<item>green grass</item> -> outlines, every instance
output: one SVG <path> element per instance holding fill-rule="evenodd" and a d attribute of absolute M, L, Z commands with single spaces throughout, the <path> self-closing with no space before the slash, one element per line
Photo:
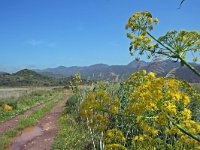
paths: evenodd
<path fill-rule="evenodd" d="M 70 114 L 63 113 L 61 117 L 59 119 L 58 128 L 58 132 L 56 137 L 55 142 L 52 147 L 52 150 L 67 150 L 65 149 L 77 150 L 90 149 L 91 145 L 89 141 L 90 141 L 89 135 L 87 130 L 85 127 L 81 122 L 77 122 L 74 115 Z"/>
<path fill-rule="evenodd" d="M 39 120 L 49 111 L 60 101 L 63 100 L 64 96 L 64 94 L 62 94 L 57 100 L 49 102 L 49 103 L 40 109 L 33 112 L 29 117 L 25 118 L 18 123 L 16 127 L 16 128 L 13 129 L 8 131 L 1 137 L 0 138 L 0 150 L 2 150 L 6 148 L 10 143 L 11 145 L 11 138 L 16 136 L 19 133 L 25 128 L 31 126 L 32 126 L 38 123 L 38 119 Z"/>
<path fill-rule="evenodd" d="M 4 122 L 18 115 L 23 113 L 29 109 L 33 107 L 46 102 L 49 101 L 55 97 L 58 93 L 59 92 L 51 91 L 40 91 L 36 92 L 35 92 L 27 96 L 24 96 L 20 97 L 16 100 L 10 100 L 12 99 L 1 101 L 0 112 L 0 123 Z M 7 111 L 3 110 L 3 108 L 4 104 L 11 103 L 12 101 L 16 102 L 16 109 L 14 109 L 11 111 Z"/>
<path fill-rule="evenodd" d="M 88 149 L 86 150 L 92 149 L 90 140 L 91 142 L 90 136 L 86 127 L 80 119 L 79 117 L 78 119 L 78 115 L 76 107 L 77 107 L 76 104 L 78 102 L 74 96 L 72 96 L 68 99 L 66 107 L 59 119 L 58 124 L 58 131 L 56 136 L 55 141 L 52 147 L 52 150 L 63 150 L 67 149 L 74 150 L 81 150 Z"/>

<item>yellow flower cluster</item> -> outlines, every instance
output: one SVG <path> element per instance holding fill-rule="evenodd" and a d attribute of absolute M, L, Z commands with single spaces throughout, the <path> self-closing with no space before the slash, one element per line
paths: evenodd
<path fill-rule="evenodd" d="M 137 136 L 135 136 L 134 141 L 139 142 L 145 141 L 144 140 L 145 136 L 141 135 Z"/>
<path fill-rule="evenodd" d="M 200 145 L 199 142 L 192 139 L 185 135 L 181 135 L 179 139 L 176 141 L 175 145 L 175 149 L 193 149 L 198 150 Z"/>
<path fill-rule="evenodd" d="M 81 103 L 80 112 L 82 118 L 86 119 L 89 126 L 94 131 L 100 133 L 105 145 L 105 149 L 109 150 L 116 149 L 126 149 L 132 147 L 135 149 L 154 149 L 159 145 L 159 149 L 169 148 L 174 146 L 179 150 L 178 146 L 189 149 L 194 149 L 198 146 L 198 142 L 189 134 L 196 136 L 200 135 L 200 124 L 194 120 L 190 109 L 193 93 L 188 91 L 184 82 L 174 79 L 168 79 L 161 77 L 157 77 L 153 72 L 149 72 L 142 70 L 133 74 L 125 81 L 124 88 L 124 98 L 123 100 L 116 97 L 111 97 L 106 90 L 98 90 L 89 94 L 85 100 Z"/>
<path fill-rule="evenodd" d="M 183 91 L 180 89 L 184 88 L 182 82 L 175 79 L 171 79 L 159 78 L 155 77 L 155 74 L 151 72 L 146 74 L 146 71 L 140 71 L 130 76 L 126 83 L 128 87 L 134 86 L 130 95 L 130 102 L 125 114 L 138 116 L 137 121 L 138 127 L 143 131 L 140 133 L 144 133 L 152 137 L 158 137 L 159 133 L 158 131 L 162 129 L 166 135 L 170 136 L 174 135 L 179 142 L 181 142 L 181 136 L 184 135 L 176 126 L 172 126 L 171 118 L 178 120 L 178 124 L 180 125 L 192 134 L 196 135 L 199 134 L 199 130 L 200 126 L 198 123 L 191 119 L 192 113 L 188 107 L 190 102 L 190 97 Z M 143 141 L 143 134 L 135 137 L 133 141 Z M 190 137 L 187 137 L 190 142 L 195 143 L 195 140 Z M 181 144 L 186 144 L 185 142 Z"/>
<path fill-rule="evenodd" d="M 145 11 L 143 12 L 137 12 L 130 17 L 128 21 L 128 24 L 126 25 L 126 29 L 131 29 L 131 33 L 127 33 L 127 37 L 131 39 L 132 39 L 131 45 L 129 49 L 130 50 L 130 54 L 133 55 L 133 49 L 136 50 L 140 50 L 139 54 L 141 55 L 143 54 L 143 50 L 147 49 L 154 50 L 152 49 L 156 48 L 156 44 L 149 44 L 152 42 L 152 38 L 148 36 L 148 35 L 147 31 L 150 30 L 150 31 L 153 30 L 154 27 L 153 24 L 158 24 L 158 19 L 156 18 L 152 18 L 152 16 L 150 12 Z"/>
<path fill-rule="evenodd" d="M 114 115 L 118 113 L 118 109 L 120 105 L 120 102 L 118 98 L 117 97 L 113 98 L 109 97 L 105 90 L 99 90 L 98 91 L 90 93 L 86 99 L 85 99 L 81 105 L 80 109 L 80 113 L 83 118 L 86 118 L 90 126 L 90 127 L 94 128 L 99 131 L 103 131 L 107 128 L 109 121 L 109 115 Z"/>
<path fill-rule="evenodd" d="M 4 110 L 5 110 L 9 111 L 13 109 L 13 107 L 8 105 L 4 105 Z"/>
<path fill-rule="evenodd" d="M 104 150 L 129 150 L 127 148 L 120 144 L 109 144 L 105 146 Z"/>
<path fill-rule="evenodd" d="M 126 150 L 126 148 L 122 145 L 125 144 L 126 140 L 123 134 L 120 130 L 114 129 L 110 129 L 112 130 L 107 130 L 106 133 L 104 140 L 106 145 L 105 148 L 105 150 L 119 149 L 120 150 Z"/>
<path fill-rule="evenodd" d="M 166 32 L 166 35 L 162 36 L 158 39 L 160 42 L 168 45 L 175 50 L 177 56 L 184 58 L 186 55 L 186 53 L 191 52 L 194 54 L 195 52 L 198 52 L 200 48 L 200 34 L 196 31 L 190 31 L 182 30 L 178 32 L 179 31 L 174 30 Z M 198 57 L 197 57 L 194 55 L 192 56 L 194 56 L 193 60 L 194 62 L 198 61 Z"/>

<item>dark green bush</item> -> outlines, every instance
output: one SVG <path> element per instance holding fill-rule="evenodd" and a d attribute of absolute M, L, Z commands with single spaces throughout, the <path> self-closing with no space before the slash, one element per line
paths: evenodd
<path fill-rule="evenodd" d="M 72 113 L 76 111 L 78 103 L 78 96 L 75 94 L 73 95 L 67 100 L 66 105 L 66 109 L 67 113 Z"/>
<path fill-rule="evenodd" d="M 0 106 L 1 108 L 4 104 L 4 101 L 0 101 Z"/>
<path fill-rule="evenodd" d="M 2 105 L 7 105 L 12 106 L 13 109 L 17 109 L 17 101 L 15 100 L 11 100 L 7 101 L 4 101 L 4 104 Z"/>

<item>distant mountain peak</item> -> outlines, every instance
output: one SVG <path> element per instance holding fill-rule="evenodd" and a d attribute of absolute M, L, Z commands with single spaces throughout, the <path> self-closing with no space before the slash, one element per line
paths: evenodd
<path fill-rule="evenodd" d="M 24 70 L 21 70 L 15 73 L 15 75 L 28 74 L 33 74 L 31 73 L 35 74 L 36 72 L 32 70 L 26 69 L 22 69 Z"/>
<path fill-rule="evenodd" d="M 97 64 L 95 64 L 88 67 L 109 67 L 109 65 L 101 63 Z"/>
<path fill-rule="evenodd" d="M 141 61 L 132 60 L 134 61 L 130 62 L 127 66 L 134 68 L 143 67 L 148 65 L 148 63 L 144 61 L 140 60 Z"/>
<path fill-rule="evenodd" d="M 58 66 L 57 69 L 66 69 L 68 67 L 62 66 Z"/>

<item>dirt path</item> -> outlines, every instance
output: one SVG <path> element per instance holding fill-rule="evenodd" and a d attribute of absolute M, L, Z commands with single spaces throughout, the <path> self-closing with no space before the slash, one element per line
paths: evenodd
<path fill-rule="evenodd" d="M 27 128 L 24 130 L 23 130 L 21 135 L 17 137 L 14 138 L 13 141 L 14 144 L 10 147 L 9 146 L 8 150 L 47 150 L 51 149 L 52 144 L 54 143 L 54 139 L 56 135 L 57 131 L 57 126 L 56 128 L 57 121 L 59 117 L 61 112 L 64 108 L 66 101 L 68 97 L 65 97 L 65 99 L 57 104 L 48 114 L 43 117 L 37 125 L 33 127 Z"/>
<path fill-rule="evenodd" d="M 0 136 L 1 136 L 6 132 L 9 130 L 13 129 L 14 128 L 15 128 L 18 123 L 19 122 L 24 118 L 28 117 L 31 113 L 41 108 L 49 102 L 48 100 L 47 102 L 45 102 L 36 106 L 33 107 L 28 110 L 24 113 L 13 118 L 12 119 L 0 124 Z M 54 98 L 53 99 L 57 98 L 57 96 Z"/>

